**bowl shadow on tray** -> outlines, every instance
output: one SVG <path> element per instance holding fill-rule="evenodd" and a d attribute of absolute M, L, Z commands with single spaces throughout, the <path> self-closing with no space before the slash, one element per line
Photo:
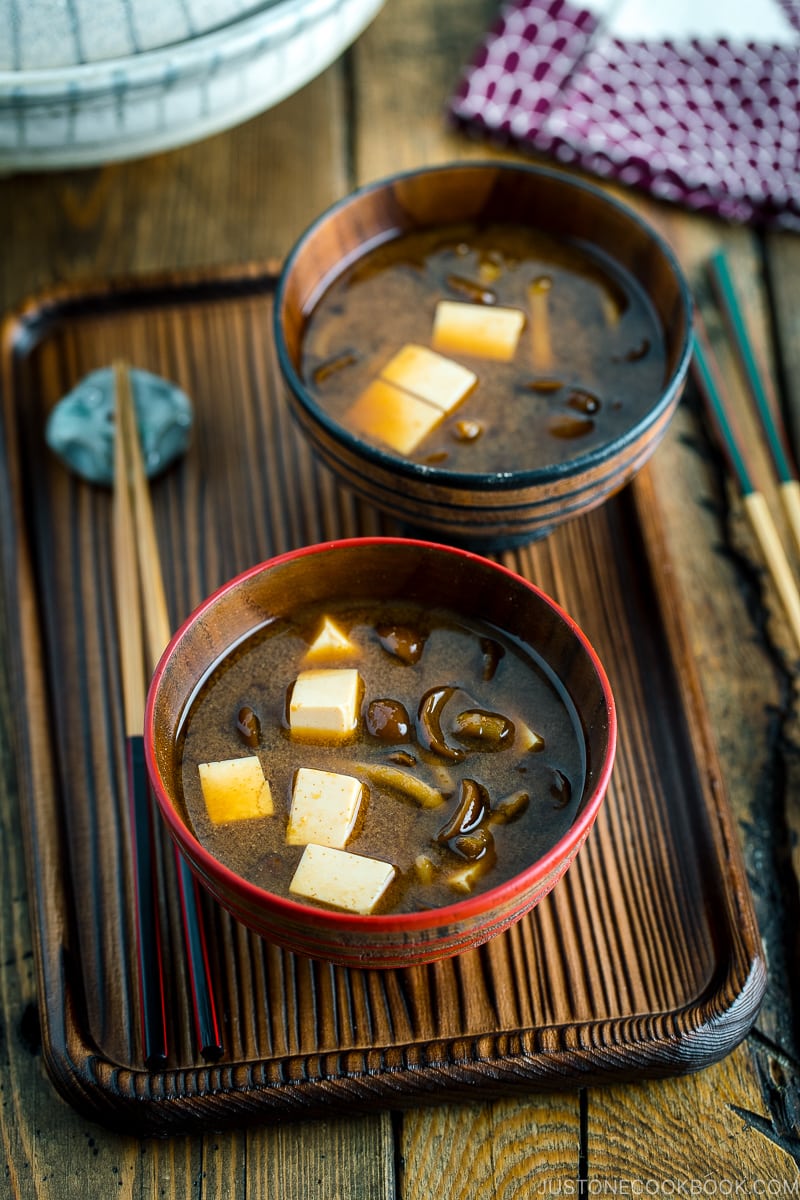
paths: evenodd
<path fill-rule="evenodd" d="M 604 670 L 583 632 L 543 591 L 505 568 L 463 550 L 401 539 L 361 538 L 303 548 L 260 565 L 231 581 L 200 606 L 173 638 L 156 673 L 148 697 L 145 736 L 146 755 L 157 803 L 178 848 L 208 891 L 241 922 L 265 938 L 295 952 L 353 967 L 403 967 L 431 961 L 475 947 L 517 921 L 546 895 L 566 870 L 589 834 L 607 790 L 616 748 L 616 707 Z M 524 837 L 532 861 L 523 852 L 510 878 L 490 876 L 485 891 L 455 892 L 438 906 L 406 911 L 339 911 L 315 905 L 250 882 L 208 848 L 188 814 L 178 747 L 194 700 L 226 659 L 265 626 L 297 621 L 298 613 L 336 611 L 340 608 L 391 610 L 398 605 L 450 610 L 466 625 L 495 630 L 509 640 L 510 656 L 521 654 L 525 671 L 542 671 L 569 711 L 575 748 L 582 764 L 575 778 L 573 804 L 548 843 L 534 843 L 536 826 L 507 825 L 503 836 Z M 290 778 L 274 787 L 277 768 L 264 742 L 257 747 L 273 776 L 275 812 L 263 820 L 285 822 L 293 801 Z M 367 815 L 388 789 L 359 768 L 358 740 L 348 746 L 349 773 L 369 780 Z M 285 700 L 274 675 L 268 684 L 278 708 L 269 719 L 277 728 Z M 414 737 L 400 746 L 420 763 L 412 773 L 430 773 Z M 362 658 L 355 657 L 366 672 L 360 720 L 363 728 L 372 677 Z M 527 770 L 551 769 L 548 756 L 557 754 L 554 740 Z M 492 793 L 493 756 L 482 755 L 483 782 Z M 448 816 L 455 801 L 451 794 L 434 814 L 437 827 Z M 531 790 L 531 815 L 538 815 L 538 793 Z M 482 685 L 489 696 L 495 683 Z"/>
<path fill-rule="evenodd" d="M 274 313 L 275 344 L 289 407 L 316 455 L 356 494 L 398 520 L 403 531 L 482 551 L 513 547 L 546 535 L 563 522 L 590 510 L 623 487 L 650 457 L 665 434 L 685 384 L 691 352 L 691 296 L 671 249 L 645 221 L 597 188 L 549 168 L 513 164 L 457 163 L 409 172 L 365 186 L 324 213 L 297 242 L 286 262 L 278 284 Z M 512 412 L 505 392 L 508 457 L 473 471 L 463 453 L 456 468 L 446 461 L 449 451 L 424 457 L 430 438 L 421 443 L 420 452 L 402 452 L 356 429 L 315 383 L 308 364 L 308 342 L 327 294 L 343 279 L 405 239 L 435 238 L 465 227 L 474 231 L 519 227 L 555 248 L 555 260 L 563 254 L 585 260 L 587 272 L 605 275 L 612 290 L 623 288 L 649 312 L 662 361 L 656 375 L 652 366 L 639 392 L 623 401 L 614 388 L 601 398 L 603 412 L 584 422 L 592 436 L 569 445 L 545 436 L 552 377 L 516 384 Z M 354 392 L 398 347 L 391 334 L 381 334 L 380 304 L 373 303 L 350 345 L 352 358 L 366 360 L 367 374 L 350 376 Z M 579 368 L 571 361 L 543 373 L 565 372 L 562 393 L 585 394 Z M 423 342 L 429 335 L 432 298 L 416 306 L 426 314 L 413 340 Z M 535 311 L 527 314 L 516 360 L 537 324 Z M 473 355 L 449 355 L 480 373 L 482 365 Z M 488 392 L 480 383 L 464 404 Z M 537 418 L 523 416 L 535 402 Z M 528 387 L 525 410 L 518 394 Z M 642 370 L 631 356 L 630 371 Z"/>

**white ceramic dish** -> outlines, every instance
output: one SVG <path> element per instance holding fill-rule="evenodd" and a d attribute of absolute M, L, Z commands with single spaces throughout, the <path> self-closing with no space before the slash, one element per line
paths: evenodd
<path fill-rule="evenodd" d="M 114 7 L 140 13 L 138 26 L 121 12 L 108 31 L 105 42 L 98 41 L 97 18 L 101 6 L 64 5 L 63 0 L 38 0 L 44 8 L 70 9 L 69 37 L 57 37 L 57 13 L 51 14 L 50 24 L 33 20 L 27 7 L 25 20 L 0 26 L 0 63 L 17 63 L 0 71 L 0 171 L 38 170 L 102 164 L 107 161 L 134 158 L 183 145 L 231 127 L 263 111 L 299 89 L 332 63 L 363 31 L 380 9 L 384 0 L 267 0 L 256 7 L 235 5 L 247 15 L 210 29 L 214 11 L 210 0 L 179 5 L 176 0 L 131 0 L 127 6 L 106 0 L 105 13 Z M 141 34 L 132 39 L 136 52 L 118 54 L 131 40 L 131 30 L 149 27 L 144 18 L 161 7 L 168 13 L 204 10 L 203 32 L 175 43 L 167 41 L 178 27 L 167 19 L 151 27 L 146 50 Z M 24 63 L 45 61 L 47 44 L 53 47 L 50 59 L 59 65 L 27 67 Z M 76 22 L 82 9 L 95 14 L 86 28 Z M 231 8 L 232 0 L 215 0 L 217 16 Z M 83 61 L 63 62 L 78 50 Z M 110 49 L 113 57 L 102 57 L 103 45 Z"/>

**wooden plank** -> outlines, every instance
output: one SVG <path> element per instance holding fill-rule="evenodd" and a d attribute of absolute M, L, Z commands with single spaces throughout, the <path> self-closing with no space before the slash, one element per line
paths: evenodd
<path fill-rule="evenodd" d="M 480 1194 L 508 1197 L 577 1195 L 579 1179 L 588 1195 L 681 1195 L 681 1188 L 707 1188 L 705 1194 L 735 1194 L 751 1188 L 755 1179 L 774 1189 L 799 1178 L 790 1153 L 762 1135 L 757 1115 L 742 1108 L 743 1089 L 756 1090 L 751 1057 L 745 1045 L 702 1073 L 667 1082 L 614 1085 L 605 1089 L 524 1101 L 512 1099 L 485 1106 L 448 1106 L 441 1109 L 415 1111 L 404 1116 L 404 1198 L 421 1200 L 430 1194 L 425 1185 L 436 1169 L 442 1174 L 441 1200 L 454 1200 Z M 708 1131 L 708 1137 L 687 1136 L 684 1120 L 690 1112 L 697 1127 Z M 578 1137 L 583 1108 L 586 1133 L 585 1142 Z M 669 1143 L 661 1136 L 671 1129 Z M 643 1138 L 643 1127 L 652 1134 Z"/>
<path fill-rule="evenodd" d="M 800 240 L 796 237 L 770 233 L 764 240 L 762 269 L 768 282 L 773 303 L 770 333 L 771 342 L 778 353 L 776 368 L 777 382 L 787 411 L 787 418 L 795 459 L 800 459 L 800 329 L 797 322 L 798 282 L 800 275 Z"/>
<path fill-rule="evenodd" d="M 395 1196 L 395 1171 L 391 1117 L 387 1113 L 357 1120 L 347 1118 L 282 1127 L 271 1130 L 253 1130 L 248 1135 L 248 1198 L 313 1196 L 322 1200 L 339 1200 L 346 1196 L 358 1200 Z M 233 1191 L 219 1188 L 215 1194 L 222 1196 L 231 1195 Z"/>
<path fill-rule="evenodd" d="M 579 1170 L 579 1098 L 577 1093 L 539 1098 L 501 1100 L 491 1104 L 445 1106 L 435 1109 L 418 1109 L 403 1117 L 402 1200 L 430 1200 L 432 1178 L 437 1180 L 436 1195 L 443 1200 L 463 1200 L 478 1196 L 512 1198 L 553 1194 L 576 1195 Z"/>
<path fill-rule="evenodd" d="M 800 460 L 800 328 L 796 316 L 800 308 L 800 241 L 796 238 L 773 235 L 765 239 L 762 268 L 767 280 L 772 301 L 770 336 L 778 354 L 775 369 L 775 384 L 783 403 L 795 466 Z M 800 891 L 800 805 L 788 804 L 785 813 L 793 874 Z M 797 749 L 798 740 L 795 736 L 786 746 L 787 779 L 786 784 L 787 795 L 796 795 L 800 780 L 800 754 Z M 793 723 L 796 727 L 800 716 L 795 712 Z"/>
<path fill-rule="evenodd" d="M 754 1184 L 784 1195 L 782 1184 L 796 1182 L 800 1175 L 790 1152 L 763 1135 L 757 1123 L 767 1115 L 760 1103 L 755 1113 L 743 1106 L 744 1096 L 758 1097 L 758 1085 L 749 1049 L 743 1044 L 722 1062 L 702 1072 L 671 1081 L 668 1086 L 643 1083 L 591 1092 L 588 1103 L 588 1136 L 586 1152 L 586 1177 L 589 1194 L 628 1187 L 628 1194 L 681 1195 L 681 1188 L 705 1189 L 704 1195 L 749 1194 Z M 641 1136 L 642 1127 L 652 1131 L 652 1137 Z"/>
<path fill-rule="evenodd" d="M 358 184 L 418 166 L 466 158 L 482 158 L 510 156 L 487 147 L 483 141 L 471 141 L 449 125 L 444 108 L 464 65 L 468 62 L 480 37 L 496 12 L 494 0 L 467 0 L 463 3 L 444 2 L 434 5 L 427 0 L 403 0 L 387 4 L 352 50 L 354 88 L 359 100 L 359 116 L 353 136 L 355 172 Z"/>

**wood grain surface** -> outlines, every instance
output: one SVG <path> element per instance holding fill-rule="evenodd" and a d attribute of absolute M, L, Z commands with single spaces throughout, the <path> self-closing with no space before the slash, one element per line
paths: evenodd
<path fill-rule="evenodd" d="M 465 1197 L 577 1194 L 580 1177 L 588 1191 L 670 1194 L 794 1194 L 800 1178 L 798 1011 L 800 946 L 797 662 L 783 617 L 768 595 L 758 553 L 690 390 L 651 468 L 672 571 L 741 844 L 769 966 L 769 986 L 755 1030 L 731 1055 L 698 1073 L 671 1079 L 414 1109 L 400 1115 L 347 1116 L 156 1141 L 107 1132 L 60 1100 L 43 1070 L 27 884 L 23 868 L 17 736 L 20 683 L 8 666 L 11 621 L 0 621 L 0 1124 L 4 1154 L 0 1195 L 18 1197 L 166 1196 Z M 295 97 L 231 133 L 141 163 L 0 180 L 0 217 L 5 235 L 0 263 L 0 305 L 6 311 L 50 286 L 174 268 L 209 267 L 283 257 L 301 228 L 352 185 L 407 165 L 500 153 L 451 133 L 442 119 L 445 98 L 495 9 L 494 0 L 389 0 L 383 12 L 350 54 Z M 748 314 L 760 332 L 796 433 L 800 419 L 799 242 L 786 234 L 763 237 L 626 195 L 668 237 L 702 300 L 704 258 L 722 242 L 746 288 Z"/>

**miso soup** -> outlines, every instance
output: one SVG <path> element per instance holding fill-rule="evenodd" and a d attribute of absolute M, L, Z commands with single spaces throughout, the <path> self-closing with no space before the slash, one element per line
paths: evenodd
<path fill-rule="evenodd" d="M 571 700 L 544 661 L 503 632 L 443 609 L 389 603 L 311 607 L 256 632 L 215 666 L 186 714 L 176 749 L 181 766 L 182 799 L 190 827 L 203 845 L 224 864 L 256 885 L 287 897 L 359 912 L 413 911 L 453 903 L 508 879 L 546 853 L 572 823 L 583 792 L 587 769 L 585 737 Z M 368 863 L 365 878 L 381 878 L 371 900 L 298 889 L 298 869 L 309 845 L 323 847 L 318 857 L 345 862 L 347 880 L 355 886 L 360 861 Z M 267 782 L 250 810 L 244 792 L 211 808 L 201 782 L 201 764 L 226 772 L 248 763 Z"/>
<path fill-rule="evenodd" d="M 666 380 L 664 338 L 657 316 L 636 281 L 590 246 L 558 240 L 525 226 L 498 224 L 456 226 L 402 235 L 372 249 L 337 278 L 312 308 L 304 335 L 301 373 L 314 398 L 338 422 L 388 453 L 458 473 L 494 473 L 535 469 L 584 455 L 614 441 L 645 415 Z"/>

